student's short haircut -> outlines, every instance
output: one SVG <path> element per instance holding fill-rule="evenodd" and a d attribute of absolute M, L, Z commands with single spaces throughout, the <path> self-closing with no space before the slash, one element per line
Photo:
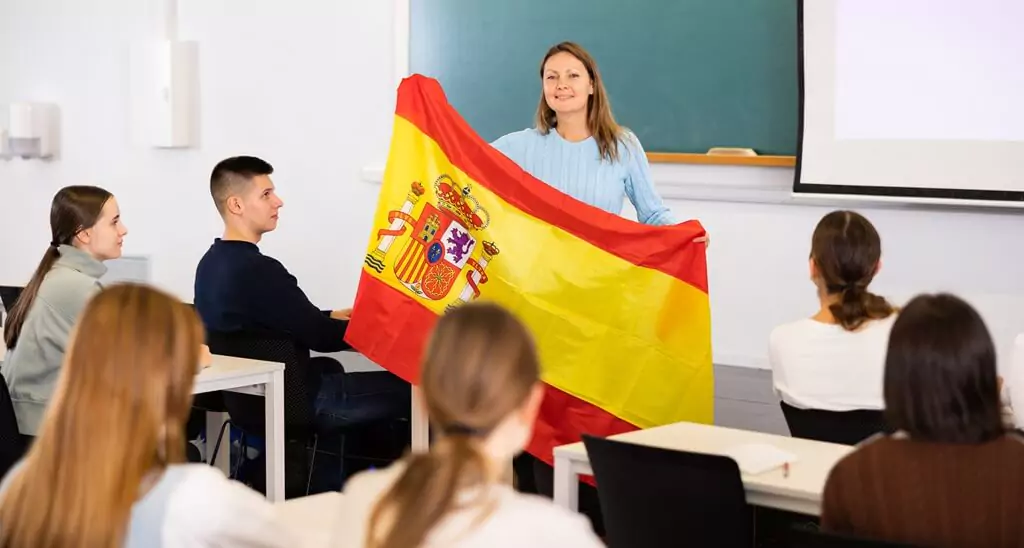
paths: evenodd
<path fill-rule="evenodd" d="M 245 186 L 249 184 L 254 177 L 262 175 L 269 175 L 273 173 L 273 167 L 268 163 L 260 158 L 249 156 L 238 156 L 224 159 L 216 165 L 211 174 L 210 185 L 211 194 L 220 213 L 224 213 L 226 201 L 231 195 L 237 194 L 243 190 Z"/>

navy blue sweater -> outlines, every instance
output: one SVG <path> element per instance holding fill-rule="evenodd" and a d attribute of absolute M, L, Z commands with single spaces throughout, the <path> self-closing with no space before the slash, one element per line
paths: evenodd
<path fill-rule="evenodd" d="M 329 311 L 322 311 L 312 304 L 298 285 L 295 277 L 290 274 L 280 262 L 261 253 L 256 245 L 248 242 L 216 239 L 198 265 L 195 278 L 194 297 L 195 306 L 207 329 L 226 332 L 242 330 L 260 329 L 289 335 L 308 348 L 321 352 L 334 352 L 351 348 L 344 339 L 348 322 L 329 318 Z"/>

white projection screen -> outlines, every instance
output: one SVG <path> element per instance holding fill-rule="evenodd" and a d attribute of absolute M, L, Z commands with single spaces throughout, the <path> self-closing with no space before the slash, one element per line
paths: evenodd
<path fill-rule="evenodd" d="M 911 199 L 988 201 L 994 205 L 1024 206 L 1024 0 L 800 0 L 801 110 L 800 139 L 794 194 L 869 195 Z"/>

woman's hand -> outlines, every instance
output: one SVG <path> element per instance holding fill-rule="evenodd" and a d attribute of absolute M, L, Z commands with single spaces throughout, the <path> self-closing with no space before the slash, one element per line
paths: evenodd
<path fill-rule="evenodd" d="M 351 319 L 352 310 L 354 310 L 350 308 L 346 308 L 348 309 L 334 310 L 330 313 L 330 318 L 338 320 L 347 320 Z"/>

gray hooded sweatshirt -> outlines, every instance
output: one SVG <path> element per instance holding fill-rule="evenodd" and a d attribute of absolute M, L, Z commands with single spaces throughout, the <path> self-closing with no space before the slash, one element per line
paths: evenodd
<path fill-rule="evenodd" d="M 0 370 L 9 387 L 20 432 L 25 435 L 36 436 L 45 409 L 51 397 L 58 379 L 71 330 L 90 298 L 100 290 L 99 278 L 106 274 L 106 267 L 86 252 L 69 245 L 60 245 L 59 250 L 61 256 L 44 278 L 36 298 L 26 317 L 16 346 L 8 351 Z"/>

